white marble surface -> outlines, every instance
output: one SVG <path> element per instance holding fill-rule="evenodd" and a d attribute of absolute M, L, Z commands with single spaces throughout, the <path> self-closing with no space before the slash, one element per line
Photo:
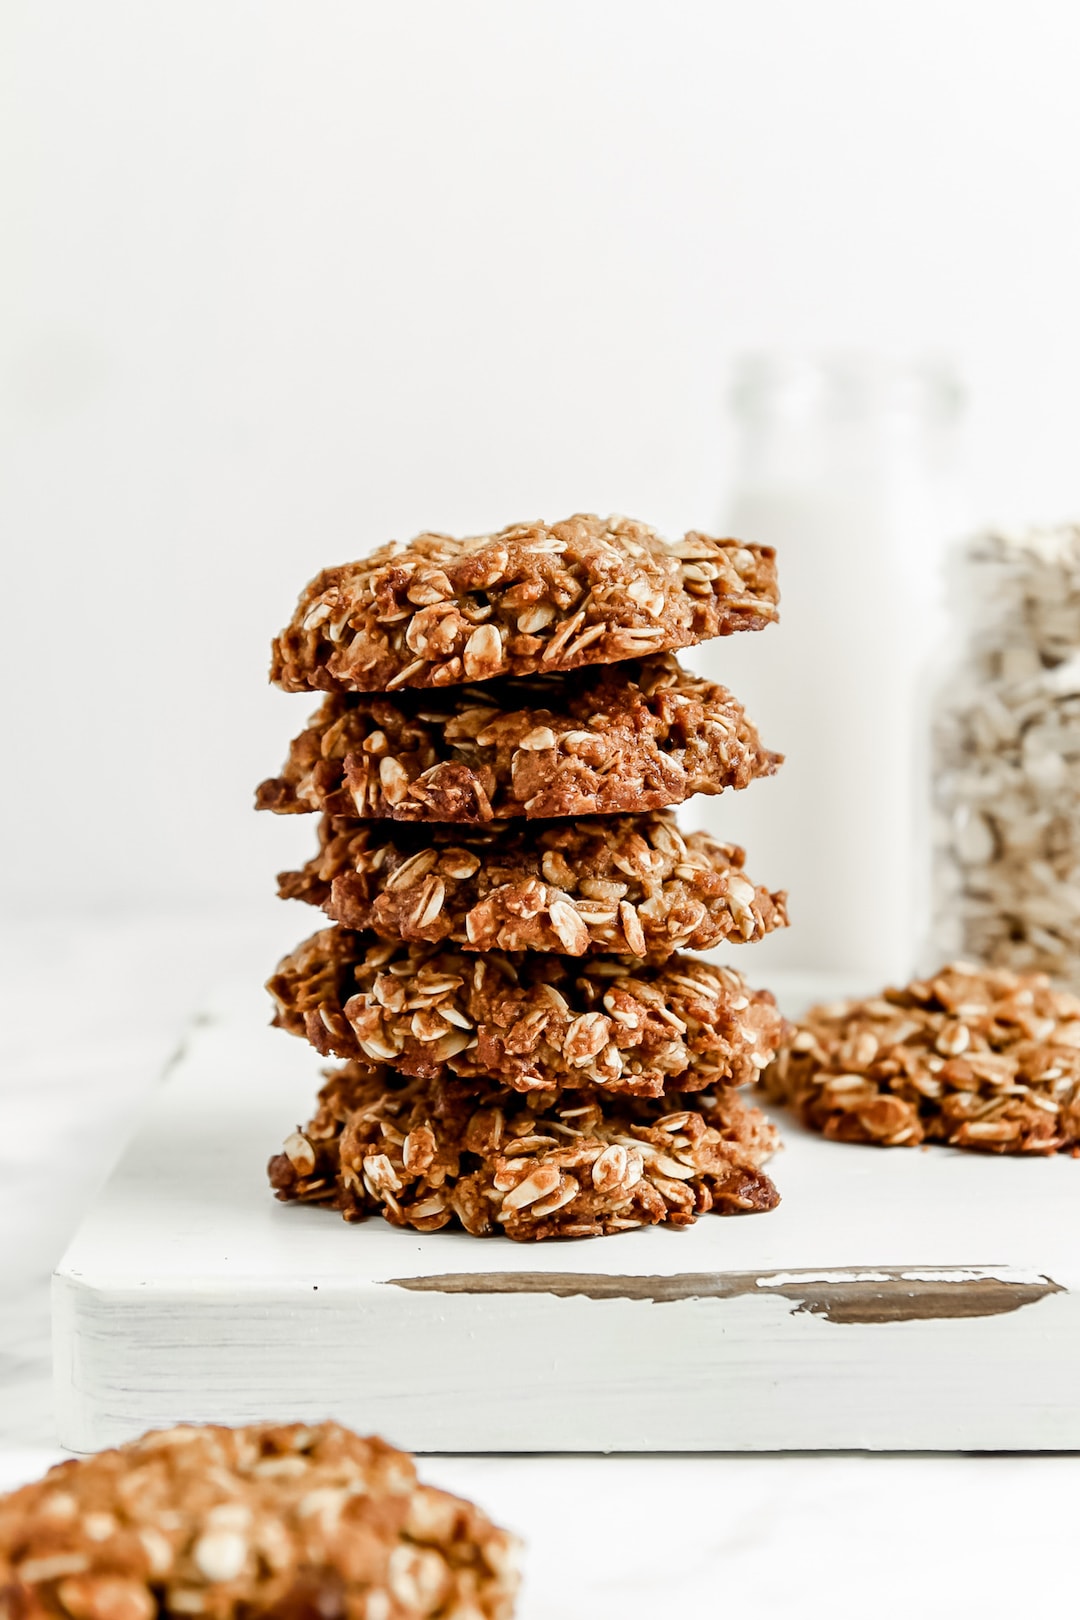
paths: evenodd
<path fill-rule="evenodd" d="M 474 1496 L 530 1543 L 522 1620 L 607 1620 L 745 1611 L 762 1617 L 827 1612 L 832 1616 L 1007 1616 L 1033 1609 L 1068 1612 L 1068 1560 L 1080 1483 L 1080 1457 L 787 1456 L 430 1458 L 421 1465 L 426 1477 Z M 237 920 L 211 917 L 60 918 L 9 925 L 0 937 L 4 1005 L 0 1038 L 0 1489 L 36 1474 L 55 1454 L 49 1379 L 48 1276 L 90 1195 L 114 1161 L 149 1085 L 175 1048 L 186 1017 L 220 977 L 249 962 L 258 975 L 301 930 L 292 907 Z"/>
<path fill-rule="evenodd" d="M 149 1088 L 174 1052 L 188 1018 L 221 979 L 248 962 L 255 977 L 270 970 L 276 958 L 304 929 L 299 907 L 276 905 L 249 917 L 153 916 L 7 918 L 0 932 L 0 1381 L 0 1447 L 53 1445 L 48 1280 L 86 1205 L 114 1163 L 132 1129 Z"/>
<path fill-rule="evenodd" d="M 713 1457 L 426 1458 L 419 1464 L 422 1477 L 473 1499 L 527 1541 L 519 1620 L 723 1620 L 727 1616 L 780 1620 L 822 1614 L 832 1620 L 1011 1620 L 1026 1614 L 1072 1614 L 1075 1606 L 1068 1551 L 1075 1531 L 1077 1463 L 1065 1458 Z M 54 1456 L 34 1451 L 0 1459 L 0 1489 L 36 1476 Z"/>

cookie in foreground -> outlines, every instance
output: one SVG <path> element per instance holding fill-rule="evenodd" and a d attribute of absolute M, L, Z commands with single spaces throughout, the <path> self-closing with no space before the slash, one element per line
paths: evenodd
<path fill-rule="evenodd" d="M 725 688 L 688 673 L 670 653 L 619 665 L 588 667 L 575 676 L 538 676 L 388 696 L 332 693 L 292 745 L 281 775 L 260 784 L 256 807 L 284 814 L 319 810 L 333 815 L 479 824 L 506 817 L 552 818 L 665 808 L 700 792 L 713 795 L 775 773 L 782 757 L 767 750 L 739 703 Z"/>
<path fill-rule="evenodd" d="M 774 1055 L 784 1023 L 771 992 L 751 989 L 736 970 L 678 954 L 658 963 L 608 956 L 573 958 L 542 952 L 466 954 L 452 946 L 393 945 L 340 927 L 321 930 L 284 959 L 267 986 L 277 1004 L 276 1025 L 309 1040 L 323 1055 L 390 1063 L 403 1073 L 423 1077 L 487 1078 L 521 1091 L 590 1086 L 647 1097 L 659 1096 L 668 1084 L 690 1091 L 753 1081 Z"/>
<path fill-rule="evenodd" d="M 754 942 L 787 923 L 785 897 L 754 884 L 745 874 L 743 849 L 719 843 L 705 832 L 682 833 L 672 812 L 660 812 L 475 828 L 322 818 L 318 853 L 300 870 L 279 875 L 279 895 L 320 906 L 334 922 L 390 940 L 423 943 L 451 942 L 468 951 L 535 950 L 569 954 L 618 953 L 658 958 L 680 949 L 706 950 L 724 943 Z"/>
<path fill-rule="evenodd" d="M 579 515 L 557 524 L 519 524 L 493 534 L 458 539 L 438 533 L 423 533 L 408 543 L 383 545 L 364 560 L 323 570 L 303 592 L 292 621 L 274 643 L 271 679 L 287 690 L 388 691 L 403 687 L 428 687 L 618 661 L 682 647 L 734 631 L 760 629 L 777 619 L 778 593 L 773 549 L 692 532 L 671 543 L 632 519 Z"/>
<path fill-rule="evenodd" d="M 1080 997 L 1054 990 L 1045 974 L 1017 974 L 955 962 L 932 977 L 866 1000 L 816 1007 L 797 1023 L 762 1080 L 769 1098 L 792 1105 L 806 1125 L 837 1141 L 912 1146 L 926 1141 L 998 1153 L 1048 1154 L 1059 1151 L 1080 1152 Z"/>
<path fill-rule="evenodd" d="M 731 1091 L 694 1096 L 691 1109 L 672 1108 L 672 1099 L 603 1098 L 571 1090 L 525 1096 L 505 1088 L 405 1078 L 379 1066 L 352 1063 L 329 1075 L 312 1122 L 291 1135 L 268 1169 L 278 1199 L 329 1205 L 351 1222 L 378 1213 L 393 1225 L 429 1232 L 457 1223 L 473 1236 L 505 1235 L 519 1241 L 604 1235 L 655 1224 L 690 1225 L 702 1213 L 735 1214 L 771 1210 L 780 1199 L 761 1166 L 776 1147 L 776 1131 L 760 1112 Z"/>
<path fill-rule="evenodd" d="M 42 1479 L 0 1499 L 0 1613 L 7 1620 L 154 1620 L 158 1616 L 206 1615 L 213 1620 L 310 1620 L 416 1620 L 455 1615 L 510 1620 L 517 1588 L 517 1541 L 468 1502 L 418 1483 L 412 1458 L 376 1438 L 361 1438 L 334 1422 L 311 1425 L 183 1426 L 146 1435 L 126 1446 L 53 1467 Z"/>

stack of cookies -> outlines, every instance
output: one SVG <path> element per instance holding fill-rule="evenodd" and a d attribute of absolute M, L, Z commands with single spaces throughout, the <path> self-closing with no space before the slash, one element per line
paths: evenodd
<path fill-rule="evenodd" d="M 772 995 L 749 988 L 739 973 L 680 953 L 755 940 L 786 923 L 785 901 L 744 874 L 742 850 L 678 828 L 672 808 L 695 794 L 742 788 L 779 765 L 731 693 L 681 668 L 673 649 L 774 622 L 778 599 L 773 550 L 692 533 L 672 544 L 633 520 L 579 517 L 461 540 L 430 533 L 317 576 L 275 646 L 272 679 L 287 691 L 327 694 L 278 776 L 259 787 L 258 807 L 281 813 L 320 813 L 319 850 L 302 870 L 281 875 L 278 892 L 321 908 L 332 922 L 286 958 L 270 982 L 278 1025 L 346 1063 L 328 1074 L 313 1118 L 269 1165 L 279 1198 L 332 1205 L 351 1221 L 373 1213 L 423 1232 L 458 1223 L 470 1234 L 525 1238 L 598 1235 L 661 1222 L 687 1226 L 700 1214 L 771 1209 L 778 1194 L 760 1167 L 775 1145 L 773 1127 L 737 1093 L 769 1063 L 784 1029 Z"/>

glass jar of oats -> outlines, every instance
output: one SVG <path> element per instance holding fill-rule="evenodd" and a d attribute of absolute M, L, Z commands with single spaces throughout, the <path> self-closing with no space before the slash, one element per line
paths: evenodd
<path fill-rule="evenodd" d="M 938 691 L 934 719 L 935 879 L 934 945 L 939 957 L 960 954 L 980 962 L 1022 970 L 1040 969 L 1071 986 L 1080 988 L 1080 526 L 1063 526 L 1017 533 L 991 532 L 971 540 L 952 560 L 951 593 L 962 653 Z"/>

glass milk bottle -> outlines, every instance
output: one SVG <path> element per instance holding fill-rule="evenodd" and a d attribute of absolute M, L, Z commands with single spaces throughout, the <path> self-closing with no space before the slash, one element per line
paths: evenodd
<path fill-rule="evenodd" d="M 930 860 L 928 699 L 929 665 L 941 639 L 941 554 L 963 519 L 957 496 L 955 443 L 963 398 L 949 369 L 935 364 L 898 365 L 865 356 L 801 362 L 763 355 L 742 360 L 731 391 L 739 448 L 729 506 L 717 531 L 777 547 L 781 595 L 780 624 L 762 633 L 717 639 L 698 650 L 695 667 L 731 688 L 760 727 L 765 743 L 788 756 L 777 777 L 748 790 L 697 802 L 715 835 L 745 845 L 754 880 L 789 889 L 792 927 L 756 946 L 754 968 L 835 976 L 855 990 L 911 977 L 929 931 Z"/>

